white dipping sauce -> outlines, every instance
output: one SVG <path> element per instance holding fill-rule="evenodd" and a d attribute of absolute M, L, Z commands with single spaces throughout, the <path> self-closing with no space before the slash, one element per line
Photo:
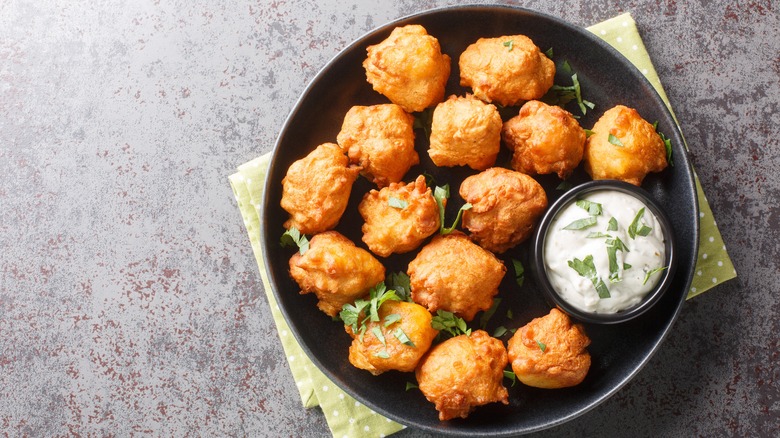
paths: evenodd
<path fill-rule="evenodd" d="M 613 190 L 599 190 L 577 198 L 600 204 L 602 211 L 600 215 L 593 216 L 573 201 L 558 213 L 549 227 L 544 244 L 544 260 L 547 276 L 551 284 L 561 297 L 576 308 L 593 313 L 615 313 L 633 306 L 641 301 L 664 275 L 664 271 L 655 272 L 646 280 L 647 273 L 665 266 L 665 251 L 664 236 L 659 222 L 650 210 L 638 199 L 628 194 Z M 617 264 L 617 277 L 611 280 L 607 246 L 609 238 L 619 238 L 628 250 L 614 250 Z M 568 264 L 575 259 L 584 260 L 592 255 L 597 277 L 584 277 Z M 649 234 L 631 238 L 628 230 L 641 208 L 645 210 L 637 228 L 650 227 Z M 596 224 L 580 230 L 562 229 L 575 221 L 595 216 Z M 610 297 L 600 298 L 595 284 L 599 277 L 608 290 Z M 617 223 L 617 231 L 608 231 L 610 220 L 613 216 Z M 610 236 L 594 237 L 600 233 Z"/>

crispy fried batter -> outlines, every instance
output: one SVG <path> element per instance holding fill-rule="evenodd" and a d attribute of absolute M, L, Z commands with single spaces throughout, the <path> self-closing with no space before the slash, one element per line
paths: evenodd
<path fill-rule="evenodd" d="M 393 182 L 400 182 L 409 168 L 419 162 L 419 157 L 414 147 L 414 117 L 395 104 L 383 104 L 370 106 L 354 106 L 347 112 L 337 139 L 339 145 L 347 154 L 351 162 L 360 165 L 365 176 L 380 187 L 384 187 Z"/>
<path fill-rule="evenodd" d="M 477 97 L 487 102 L 496 102 L 504 106 L 512 106 L 524 100 L 540 99 L 552 86 L 555 74 L 555 64 L 525 35 L 511 35 L 494 38 L 482 38 L 468 47 L 461 55 L 459 61 L 461 85 L 471 87 Z"/>
<path fill-rule="evenodd" d="M 455 418 L 466 418 L 475 407 L 495 402 L 508 403 L 508 391 L 503 385 L 503 371 L 508 362 L 506 350 L 502 342 L 481 330 L 476 330 L 470 336 L 462 335 L 451 338 L 433 347 L 420 363 L 416 371 L 416 376 L 419 388 L 430 402 L 434 403 L 439 415 L 439 419 L 443 421 Z"/>
<path fill-rule="evenodd" d="M 419 25 L 409 25 L 395 28 L 388 38 L 378 44 L 367 47 L 367 58 L 363 63 L 368 81 L 376 91 L 388 97 L 390 101 L 399 105 L 409 112 L 418 112 L 443 100 L 446 85 L 450 72 L 450 56 L 442 54 L 438 40 L 427 33 L 426 29 Z"/>
<path fill-rule="evenodd" d="M 502 130 L 502 138 L 509 149 L 514 151 L 511 164 L 515 170 L 530 175 L 555 173 L 562 179 L 566 179 L 582 160 L 586 138 L 586 134 L 577 121 L 569 112 L 557 106 L 551 106 L 539 101 L 534 100 L 525 103 L 520 110 L 519 114 L 506 122 Z"/>
<path fill-rule="evenodd" d="M 438 166 L 453 166 L 466 165 L 477 170 L 484 170 L 494 164 L 500 148 L 502 120 L 498 111 L 494 105 L 485 103 L 469 94 L 465 97 L 451 96 L 445 101 L 436 106 L 432 118 L 429 154 L 432 161 Z"/>
<path fill-rule="evenodd" d="M 434 313 L 440 309 L 452 312 L 470 322 L 477 312 L 489 309 L 493 302 L 493 298 L 498 292 L 498 287 L 506 271 L 506 266 L 490 252 L 471 242 L 465 234 L 456 231 L 448 235 L 438 235 L 429 243 L 422 248 L 414 260 L 409 264 L 407 272 L 410 278 L 412 299 Z"/>
<path fill-rule="evenodd" d="M 544 190 L 540 184 L 530 176 L 504 168 L 491 168 L 478 174 L 467 177 L 460 186 L 459 193 L 465 201 L 472 204 L 472 208 L 463 213 L 463 226 L 470 231 L 472 240 L 487 250 L 497 253 L 502 253 L 527 239 L 532 232 L 537 221 L 547 207 L 547 198 Z"/>
<path fill-rule="evenodd" d="M 381 321 L 367 323 L 365 333 L 361 336 L 353 333 L 350 326 L 345 326 L 345 330 L 352 336 L 353 340 L 349 350 L 349 360 L 355 367 L 369 371 L 374 375 L 378 375 L 386 371 L 393 370 L 404 372 L 410 372 L 414 371 L 421 358 L 429 349 L 438 331 L 431 326 L 432 315 L 423 307 L 417 304 L 403 301 L 387 301 L 380 307 L 378 313 Z M 387 325 L 385 318 L 389 315 L 400 315 L 400 321 Z M 379 339 L 373 331 L 377 329 L 381 331 L 384 340 Z M 411 344 L 401 342 L 405 335 Z"/>
<path fill-rule="evenodd" d="M 665 145 L 653 125 L 643 119 L 635 109 L 618 105 L 605 112 L 592 128 L 593 134 L 587 139 L 584 155 L 584 168 L 595 180 L 606 179 L 618 179 L 639 186 L 648 173 L 662 171 L 667 165 Z M 610 142 L 610 133 L 617 139 Z M 623 146 L 614 144 L 619 141 Z"/>
<path fill-rule="evenodd" d="M 579 385 L 587 374 L 592 361 L 586 347 L 591 343 L 581 324 L 572 324 L 568 316 L 557 309 L 553 308 L 548 315 L 533 320 L 515 333 L 508 343 L 508 355 L 517 378 L 526 385 L 541 388 L 560 388 Z"/>
<path fill-rule="evenodd" d="M 404 253 L 414 250 L 428 237 L 440 229 L 439 211 L 437 204 L 425 182 L 425 177 L 420 174 L 415 181 L 408 184 L 400 183 L 394 183 L 378 191 L 373 189 L 365 195 L 358 207 L 359 211 L 365 222 L 362 228 L 363 234 L 362 239 L 372 252 L 382 257 L 386 257 L 393 253 Z M 391 198 L 402 205 L 402 207 L 391 206 Z"/>
<path fill-rule="evenodd" d="M 330 316 L 336 316 L 344 304 L 350 303 L 367 294 L 370 289 L 385 279 L 385 267 L 367 251 L 354 245 L 350 240 L 336 231 L 328 231 L 313 236 L 310 242 L 309 249 L 302 255 L 296 252 L 289 261 L 290 275 L 297 282 L 301 289 L 300 294 L 313 293 L 319 298 L 318 308 Z"/>
<path fill-rule="evenodd" d="M 336 143 L 326 143 L 319 146 L 305 157 L 294 162 L 289 168 L 282 182 L 283 187 L 281 207 L 290 214 L 290 218 L 283 225 L 288 229 L 294 226 L 303 234 L 314 234 L 336 227 L 347 205 L 353 183 L 361 170 L 357 167 L 350 167 L 347 158 Z"/>

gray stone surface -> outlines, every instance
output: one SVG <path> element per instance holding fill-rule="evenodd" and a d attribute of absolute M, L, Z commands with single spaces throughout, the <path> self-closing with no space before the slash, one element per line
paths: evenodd
<path fill-rule="evenodd" d="M 6 0 L 0 3 L 0 436 L 90 435 L 323 436 L 329 434 L 321 411 L 302 409 L 273 324 L 247 238 L 226 178 L 237 165 L 270 150 L 279 129 L 306 84 L 326 62 L 353 39 L 382 23 L 416 11 L 457 2 L 399 0 L 370 3 L 352 0 L 204 1 L 43 1 Z M 627 11 L 632 12 L 690 144 L 693 159 L 740 277 L 688 302 L 672 336 L 639 375 L 613 398 L 589 413 L 540 436 L 776 436 L 780 427 L 780 250 L 780 143 L 780 11 L 774 1 L 575 0 L 567 1 L 522 1 L 522 5 L 586 26 Z M 397 436 L 426 436 L 407 429 Z"/>

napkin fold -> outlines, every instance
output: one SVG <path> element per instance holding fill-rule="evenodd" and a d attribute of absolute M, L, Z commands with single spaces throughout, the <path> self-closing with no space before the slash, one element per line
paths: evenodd
<path fill-rule="evenodd" d="M 304 407 L 308 408 L 320 406 L 334 437 L 352 437 L 387 436 L 406 427 L 378 414 L 346 394 L 324 375 L 309 359 L 292 334 L 273 295 L 263 261 L 259 227 L 260 227 L 259 206 L 263 195 L 265 176 L 270 162 L 270 152 L 238 167 L 237 171 L 228 178 L 235 195 L 259 269 L 266 295 L 288 363 Z M 737 276 L 697 176 L 696 183 L 701 221 L 699 243 L 699 252 L 694 279 L 688 294 L 688 300 L 716 286 Z M 647 77 L 671 111 L 671 107 L 631 15 L 627 13 L 587 28 L 592 32 L 617 49 Z"/>

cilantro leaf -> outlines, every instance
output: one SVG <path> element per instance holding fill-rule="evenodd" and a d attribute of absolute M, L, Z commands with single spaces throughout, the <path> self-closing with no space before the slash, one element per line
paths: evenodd
<path fill-rule="evenodd" d="M 602 214 L 602 206 L 601 204 L 582 199 L 577 200 L 575 204 L 579 207 L 587 211 L 592 216 L 597 216 Z"/>
<path fill-rule="evenodd" d="M 431 326 L 440 332 L 439 335 L 446 334 L 450 337 L 458 336 L 462 334 L 469 335 L 471 334 L 471 329 L 467 327 L 465 321 L 461 318 L 456 316 L 451 312 L 442 310 L 438 310 L 436 315 L 432 317 Z"/>
<path fill-rule="evenodd" d="M 627 231 L 630 237 L 634 240 L 638 236 L 645 237 L 649 235 L 652 230 L 653 229 L 641 222 L 643 215 L 644 217 L 645 209 L 643 206 L 637 213 L 631 224 L 629 226 Z"/>
<path fill-rule="evenodd" d="M 619 138 L 614 135 L 611 132 L 608 136 L 608 142 L 612 144 L 613 145 L 620 147 L 624 147 L 624 145 Z"/>
<path fill-rule="evenodd" d="M 590 216 L 587 218 L 580 219 L 575 221 L 562 228 L 565 230 L 582 230 L 594 226 L 597 222 L 597 218 L 594 216 Z"/>
<path fill-rule="evenodd" d="M 501 302 L 501 298 L 494 298 L 493 303 L 489 309 L 483 312 L 480 318 L 480 328 L 485 329 L 489 320 L 494 314 L 497 308 Z"/>
<path fill-rule="evenodd" d="M 404 200 L 391 196 L 390 196 L 388 200 L 388 205 L 391 207 L 399 209 L 404 209 L 408 206 L 408 202 Z"/>
<path fill-rule="evenodd" d="M 524 283 L 524 268 L 523 264 L 519 260 L 512 258 L 512 261 L 515 272 L 515 279 L 518 286 L 522 287 Z"/>
<path fill-rule="evenodd" d="M 282 235 L 280 241 L 281 246 L 283 247 L 298 246 L 300 255 L 304 255 L 309 248 L 309 241 L 296 227 L 292 226 L 290 229 L 285 231 Z"/>
<path fill-rule="evenodd" d="M 411 302 L 411 294 L 410 277 L 405 273 L 401 271 L 398 272 L 390 273 L 386 281 L 388 286 L 395 291 L 400 300 Z"/>

